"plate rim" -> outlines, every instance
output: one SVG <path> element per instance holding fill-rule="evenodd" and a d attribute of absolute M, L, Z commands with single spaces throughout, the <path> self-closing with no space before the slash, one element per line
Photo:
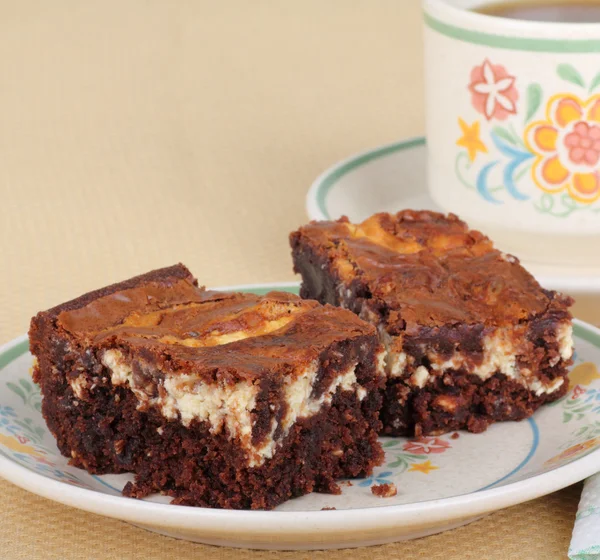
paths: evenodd
<path fill-rule="evenodd" d="M 351 171 L 372 161 L 396 152 L 426 146 L 426 137 L 417 135 L 399 141 L 383 144 L 373 148 L 361 151 L 339 161 L 322 172 L 312 183 L 307 193 L 305 201 L 306 212 L 311 220 L 332 220 L 331 216 L 327 213 L 325 205 L 327 194 L 339 179 Z"/>
<path fill-rule="evenodd" d="M 329 215 L 326 206 L 326 202 L 328 194 L 335 184 L 348 173 L 373 161 L 407 150 L 427 148 L 426 136 L 411 136 L 399 141 L 383 144 L 376 147 L 358 152 L 337 162 L 320 173 L 308 189 L 305 199 L 305 210 L 310 220 L 326 221 L 334 219 Z M 544 272 L 536 276 L 539 282 L 558 291 L 569 292 L 596 293 L 600 291 L 600 269 L 587 274 L 575 273 L 570 275 Z M 561 268 L 550 263 L 542 263 L 543 267 Z M 535 266 L 531 263 L 524 262 L 524 267 Z"/>
<path fill-rule="evenodd" d="M 226 510 L 155 503 L 102 493 L 92 489 L 81 488 L 48 478 L 24 467 L 0 454 L 0 476 L 21 488 L 48 499 L 86 511 L 130 522 L 182 529 L 224 532 L 224 522 L 236 522 L 236 540 L 240 540 L 244 534 L 284 533 L 298 535 L 308 535 L 317 532 L 333 532 L 345 534 L 357 531 L 390 529 L 401 524 L 405 527 L 427 523 L 437 523 L 481 515 L 532 500 L 572 485 L 600 471 L 600 448 L 585 456 L 561 467 L 505 485 L 450 497 L 398 505 L 385 505 L 363 508 L 317 511 L 270 511 Z M 0 360 L 8 354 L 10 359 L 0 365 L 0 371 L 27 351 L 16 353 L 15 349 L 24 344 L 28 339 L 27 335 L 22 335 L 0 346 Z M 299 282 L 276 282 L 238 285 L 215 288 L 222 290 L 242 290 L 297 287 Z M 600 329 L 575 318 L 574 323 L 593 340 L 586 339 L 600 349 Z"/>

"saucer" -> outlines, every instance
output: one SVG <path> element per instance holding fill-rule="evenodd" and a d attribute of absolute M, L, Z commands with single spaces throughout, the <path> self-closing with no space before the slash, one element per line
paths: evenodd
<path fill-rule="evenodd" d="M 290 500 L 271 511 L 224 510 L 173 505 L 166 496 L 154 495 L 141 500 L 125 497 L 120 492 L 133 477 L 128 474 L 91 474 L 74 466 L 61 454 L 41 412 L 40 388 L 31 380 L 32 358 L 25 335 L 0 348 L 0 476 L 33 493 L 72 507 L 121 520 L 169 536 L 207 544 L 249 548 L 289 550 L 344 548 L 387 543 L 421 537 L 463 525 L 492 512 L 554 492 L 589 477 L 600 469 L 600 373 L 600 329 L 575 320 L 574 331 L 576 358 L 569 375 L 570 391 L 566 396 L 542 408 L 526 421 L 494 424 L 483 434 L 461 432 L 458 437 L 448 434 L 412 440 L 402 437 L 380 439 L 386 456 L 370 477 L 340 482 L 341 493 L 337 495 L 314 493 Z M 298 283 L 232 286 L 225 289 L 263 294 L 272 290 L 298 292 Z M 398 494 L 383 499 L 373 494 L 372 488 L 383 484 L 395 484 Z"/>
<path fill-rule="evenodd" d="M 355 222 L 363 220 L 374 213 L 383 211 L 396 212 L 406 208 L 441 211 L 428 194 L 426 183 L 427 148 L 424 136 L 386 145 L 355 155 L 334 165 L 318 177 L 311 187 L 306 198 L 306 209 L 311 220 L 330 220 L 345 215 Z M 573 294 L 600 294 L 600 264 L 581 267 L 567 267 L 558 263 L 547 264 L 529 262 L 523 259 L 522 264 L 532 273 L 545 288 Z M 494 236 L 494 242 L 500 249 L 503 245 L 503 237 Z"/>

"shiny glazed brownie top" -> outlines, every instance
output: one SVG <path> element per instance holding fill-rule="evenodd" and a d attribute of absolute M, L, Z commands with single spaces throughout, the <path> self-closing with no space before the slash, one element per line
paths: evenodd
<path fill-rule="evenodd" d="M 469 230 L 466 224 L 453 214 L 446 216 L 435 212 L 406 210 L 395 214 L 382 213 L 374 215 L 360 224 L 352 224 L 344 217 L 337 221 L 310 223 L 291 235 L 291 240 L 296 252 L 306 245 L 332 268 L 345 290 L 372 300 L 371 308 L 379 306 L 383 321 L 390 331 L 408 329 L 413 325 L 437 327 L 453 324 L 480 324 L 498 326 L 526 321 L 544 314 L 550 308 L 567 311 L 571 299 L 542 289 L 535 279 L 522 267 L 517 259 L 496 249 L 488 238 L 478 231 Z M 342 300 L 350 296 L 340 293 Z"/>
<path fill-rule="evenodd" d="M 119 347 L 142 356 L 146 362 L 159 362 L 162 370 L 209 368 L 229 369 L 238 377 L 256 377 L 275 372 L 292 374 L 295 369 L 317 359 L 322 351 L 334 343 L 364 335 L 376 336 L 374 328 L 347 311 L 331 306 L 323 306 L 314 301 L 302 300 L 293 294 L 274 292 L 261 296 L 252 294 L 209 291 L 198 287 L 195 279 L 183 265 L 176 265 L 89 294 L 47 312 L 55 317 L 57 326 L 65 330 L 82 346 L 91 345 L 98 348 Z"/>

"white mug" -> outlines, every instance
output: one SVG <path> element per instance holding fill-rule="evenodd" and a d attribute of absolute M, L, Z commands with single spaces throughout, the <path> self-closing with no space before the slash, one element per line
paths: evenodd
<path fill-rule="evenodd" d="M 600 264 L 600 23 L 585 24 L 524 21 L 480 14 L 471 10 L 492 2 L 483 0 L 424 0 L 425 36 L 425 65 L 429 190 L 435 202 L 445 210 L 454 212 L 501 243 L 503 249 L 530 260 L 571 264 Z"/>

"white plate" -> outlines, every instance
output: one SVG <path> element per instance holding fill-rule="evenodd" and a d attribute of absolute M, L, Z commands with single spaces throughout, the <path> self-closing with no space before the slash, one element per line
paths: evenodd
<path fill-rule="evenodd" d="M 386 460 L 370 479 L 353 481 L 351 486 L 345 484 L 341 495 L 312 494 L 287 502 L 274 511 L 232 511 L 169 505 L 167 499 L 159 496 L 143 501 L 122 497 L 119 492 L 131 477 L 127 475 L 93 476 L 69 465 L 67 459 L 61 456 L 40 414 L 40 394 L 30 377 L 31 358 L 25 336 L 0 348 L 0 475 L 27 490 L 64 504 L 125 521 L 171 536 L 212 544 L 265 549 L 307 549 L 363 546 L 420 537 L 462 525 L 493 511 L 535 498 L 573 484 L 600 470 L 600 330 L 578 321 L 576 325 L 576 365 L 571 375 L 572 389 L 567 397 L 538 411 L 528 422 L 496 424 L 483 434 L 460 433 L 458 440 L 449 435 L 413 441 L 402 438 L 385 438 Z M 393 481 L 399 489 L 396 497 L 383 499 L 372 496 L 371 485 Z M 271 289 L 297 291 L 297 285 L 281 284 L 237 287 L 262 293 Z M 320 511 L 324 507 L 336 507 L 334 511 Z"/>
<path fill-rule="evenodd" d="M 314 220 L 331 220 L 346 214 L 352 221 L 360 221 L 377 212 L 385 211 L 394 212 L 408 208 L 440 211 L 428 194 L 426 184 L 426 170 L 427 152 L 424 137 L 419 137 L 379 147 L 353 156 L 333 166 L 315 180 L 307 195 L 306 204 L 309 217 Z M 533 273 L 544 287 L 573 294 L 581 292 L 600 293 L 600 263 L 584 267 L 570 267 L 524 262 L 524 266 Z M 493 239 L 502 248 L 502 237 Z"/>

